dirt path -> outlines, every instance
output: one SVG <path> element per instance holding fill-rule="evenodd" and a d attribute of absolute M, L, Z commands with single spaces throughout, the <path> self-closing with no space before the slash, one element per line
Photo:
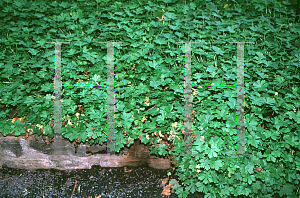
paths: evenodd
<path fill-rule="evenodd" d="M 93 198 L 97 197 L 106 198 L 116 197 L 121 198 L 130 197 L 134 198 L 141 197 L 149 198 L 154 197 L 168 197 L 161 195 L 163 189 L 161 179 L 166 178 L 167 172 L 166 170 L 158 170 L 146 167 L 104 168 L 97 166 L 93 166 L 92 169 L 84 170 L 65 171 L 53 170 L 35 170 L 31 171 L 18 169 L 12 169 L 5 167 L 0 171 L 0 197 L 27 197 L 46 198 L 57 197 L 70 198 L 72 194 L 72 198 Z M 191 198 L 196 197 L 198 198 L 202 198 L 203 196 L 194 194 L 188 197 Z M 169 198 L 177 198 L 178 196 L 173 192 Z M 175 175 L 171 175 L 169 179 L 179 179 Z"/>

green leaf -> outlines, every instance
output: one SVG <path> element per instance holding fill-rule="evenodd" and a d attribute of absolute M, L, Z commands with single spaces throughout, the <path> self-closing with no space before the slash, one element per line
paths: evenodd
<path fill-rule="evenodd" d="M 186 187 L 186 190 L 191 192 L 193 195 L 195 192 L 195 185 L 196 184 L 192 183 Z"/>
<path fill-rule="evenodd" d="M 168 152 L 166 150 L 167 146 L 164 144 L 160 144 L 158 148 L 158 152 L 160 156 L 161 155 L 165 156 Z"/>
<path fill-rule="evenodd" d="M 261 81 L 259 80 L 253 83 L 253 85 L 255 90 L 258 91 L 264 91 L 269 85 L 269 83 L 268 83 L 264 80 Z"/>
<path fill-rule="evenodd" d="M 237 102 L 236 99 L 230 98 L 229 97 L 229 102 L 227 102 L 227 103 L 231 110 L 232 109 L 236 109 Z"/>
<path fill-rule="evenodd" d="M 297 123 L 298 124 L 300 124 L 300 112 L 298 109 L 297 114 L 291 111 L 290 111 L 286 113 L 288 114 L 290 119 L 294 119 Z"/>
<path fill-rule="evenodd" d="M 216 157 L 219 155 L 217 154 L 220 150 L 215 142 L 212 142 L 212 139 L 210 140 L 211 148 L 209 151 L 208 156 L 210 158 Z"/>
<path fill-rule="evenodd" d="M 165 118 L 166 112 L 163 112 L 162 115 L 159 115 L 156 120 L 158 123 L 158 124 L 162 124 L 166 122 L 164 122 Z"/>
<path fill-rule="evenodd" d="M 217 53 L 215 54 L 222 55 L 223 57 L 224 51 L 217 47 L 213 46 L 212 45 L 212 49 Z"/>
<path fill-rule="evenodd" d="M 48 116 L 48 112 L 47 111 L 43 111 L 40 113 L 40 117 L 45 118 L 49 117 Z"/>
<path fill-rule="evenodd" d="M 18 120 L 14 122 L 15 128 L 15 136 L 19 136 L 24 133 L 25 133 L 25 132 L 24 128 L 20 128 L 25 126 L 24 125 L 20 120 Z"/>
<path fill-rule="evenodd" d="M 161 85 L 160 82 L 161 81 L 150 81 L 150 86 L 153 87 L 155 88 L 153 89 L 161 89 L 157 87 Z"/>
<path fill-rule="evenodd" d="M 162 38 L 160 39 L 158 39 L 154 40 L 154 42 L 161 45 L 162 44 L 167 44 L 167 40 Z"/>
<path fill-rule="evenodd" d="M 202 168 L 206 168 L 204 169 L 208 171 L 209 169 L 210 171 L 211 166 L 209 162 L 207 161 L 209 160 L 202 160 L 204 159 L 200 160 L 200 167 Z"/>
<path fill-rule="evenodd" d="M 100 79 L 100 76 L 95 74 L 92 79 L 95 83 L 98 83 Z M 96 91 L 101 92 L 99 90 Z"/>
<path fill-rule="evenodd" d="M 50 126 L 46 126 L 45 128 L 44 126 L 44 130 L 47 135 L 52 138 L 54 137 L 54 133 L 51 127 Z"/>
<path fill-rule="evenodd" d="M 293 194 L 294 189 L 296 189 L 296 188 L 295 186 L 288 183 L 286 184 L 284 184 L 283 187 L 280 188 L 279 194 L 281 197 L 285 195 L 289 195 L 292 196 Z"/>
<path fill-rule="evenodd" d="M 251 131 L 256 131 L 258 124 L 257 119 L 254 115 L 254 114 L 249 115 L 251 116 L 246 116 L 246 117 L 245 121 L 246 120 L 245 124 L 247 129 Z"/>
<path fill-rule="evenodd" d="M 53 91 L 54 90 L 53 86 L 54 85 L 50 83 L 46 83 L 46 84 L 41 86 L 41 90 L 42 92 L 46 92 Z"/>
<path fill-rule="evenodd" d="M 261 182 L 259 181 L 255 181 L 257 182 L 252 183 L 251 188 L 252 188 L 254 193 L 260 192 L 259 191 L 261 188 Z"/>
<path fill-rule="evenodd" d="M 208 191 L 208 189 L 205 184 L 204 186 L 202 182 L 198 182 L 194 185 L 196 185 L 198 189 L 197 190 L 197 191 L 202 192 L 206 194 Z"/>
<path fill-rule="evenodd" d="M 131 127 L 132 123 L 134 120 L 134 118 L 133 118 L 131 113 L 127 113 L 123 112 L 122 116 L 122 120 L 124 120 L 123 124 L 124 122 L 124 126 L 127 130 L 128 129 Z"/>
<path fill-rule="evenodd" d="M 258 144 L 260 143 L 260 137 L 256 135 L 257 134 L 251 131 L 250 134 L 252 135 L 247 135 L 247 137 L 246 142 L 251 145 L 252 145 L 257 148 L 258 148 Z"/>
<path fill-rule="evenodd" d="M 217 160 L 212 164 L 211 169 L 219 170 L 219 167 L 220 169 L 223 165 L 222 166 L 222 161 L 221 160 Z"/>

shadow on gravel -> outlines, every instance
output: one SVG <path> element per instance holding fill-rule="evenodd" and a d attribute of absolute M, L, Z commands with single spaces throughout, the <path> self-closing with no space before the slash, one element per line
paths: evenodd
<path fill-rule="evenodd" d="M 56 197 L 65 198 L 88 198 L 109 198 L 116 197 L 121 198 L 130 197 L 134 198 L 141 197 L 149 198 L 154 197 L 164 197 L 175 198 L 179 197 L 174 193 L 169 196 L 165 196 L 161 195 L 163 188 L 161 180 L 162 179 L 167 177 L 167 170 L 159 170 L 147 167 L 134 167 L 112 168 L 103 168 L 99 166 L 94 166 L 90 169 L 81 170 L 63 171 L 53 169 L 49 170 L 41 170 L 43 169 L 29 171 L 20 169 L 13 169 L 3 166 L 3 169 L 0 169 L 0 197 L 21 197 L 52 198 Z M 191 198 L 203 198 L 204 196 L 194 193 L 194 194 L 187 197 Z M 178 182 L 178 177 L 175 175 L 171 175 L 169 179 L 176 179 Z"/>

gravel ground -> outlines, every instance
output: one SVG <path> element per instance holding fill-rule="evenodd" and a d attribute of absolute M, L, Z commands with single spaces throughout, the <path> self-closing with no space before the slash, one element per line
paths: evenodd
<path fill-rule="evenodd" d="M 104 198 L 118 197 L 121 198 L 130 197 L 134 198 L 141 197 L 149 198 L 154 197 L 168 197 L 161 195 L 163 189 L 160 179 L 167 178 L 167 170 L 159 170 L 146 167 L 107 168 L 103 168 L 99 166 L 94 166 L 90 169 L 81 170 L 63 171 L 51 169 L 52 170 L 33 170 L 31 171 L 19 169 L 13 169 L 3 166 L 3 169 L 0 169 L 0 198 L 11 197 L 19 197 L 52 198 L 56 197 L 71 198 L 78 198 L 82 197 L 89 198 L 99 197 Z M 205 196 L 196 193 L 188 197 L 194 197 L 201 198 Z M 178 182 L 178 177 L 175 175 L 171 175 L 169 179 L 176 179 Z M 169 198 L 177 198 L 178 196 L 173 192 Z M 76 183 L 76 188 L 74 189 Z"/>

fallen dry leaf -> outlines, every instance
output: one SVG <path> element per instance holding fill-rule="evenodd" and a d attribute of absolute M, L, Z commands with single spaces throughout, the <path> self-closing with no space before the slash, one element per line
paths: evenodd
<path fill-rule="evenodd" d="M 169 178 L 164 178 L 166 179 L 161 179 L 162 184 L 160 186 L 162 187 L 166 185 L 166 184 L 169 180 Z"/>
<path fill-rule="evenodd" d="M 127 172 L 131 172 L 133 170 L 128 170 L 127 167 L 124 167 L 124 171 Z"/>
<path fill-rule="evenodd" d="M 163 14 L 161 18 L 159 17 L 155 17 L 158 18 L 159 21 L 163 21 L 161 20 L 166 16 Z M 164 9 L 162 9 L 163 13 L 164 13 L 165 13 Z"/>
<path fill-rule="evenodd" d="M 264 169 L 257 167 L 256 166 L 256 170 L 260 172 L 261 174 Z"/>
<path fill-rule="evenodd" d="M 171 189 L 170 191 L 171 186 L 172 186 L 178 183 L 178 180 L 176 183 L 167 185 L 168 186 L 165 186 L 161 194 L 166 196 L 170 196 L 171 194 Z"/>

